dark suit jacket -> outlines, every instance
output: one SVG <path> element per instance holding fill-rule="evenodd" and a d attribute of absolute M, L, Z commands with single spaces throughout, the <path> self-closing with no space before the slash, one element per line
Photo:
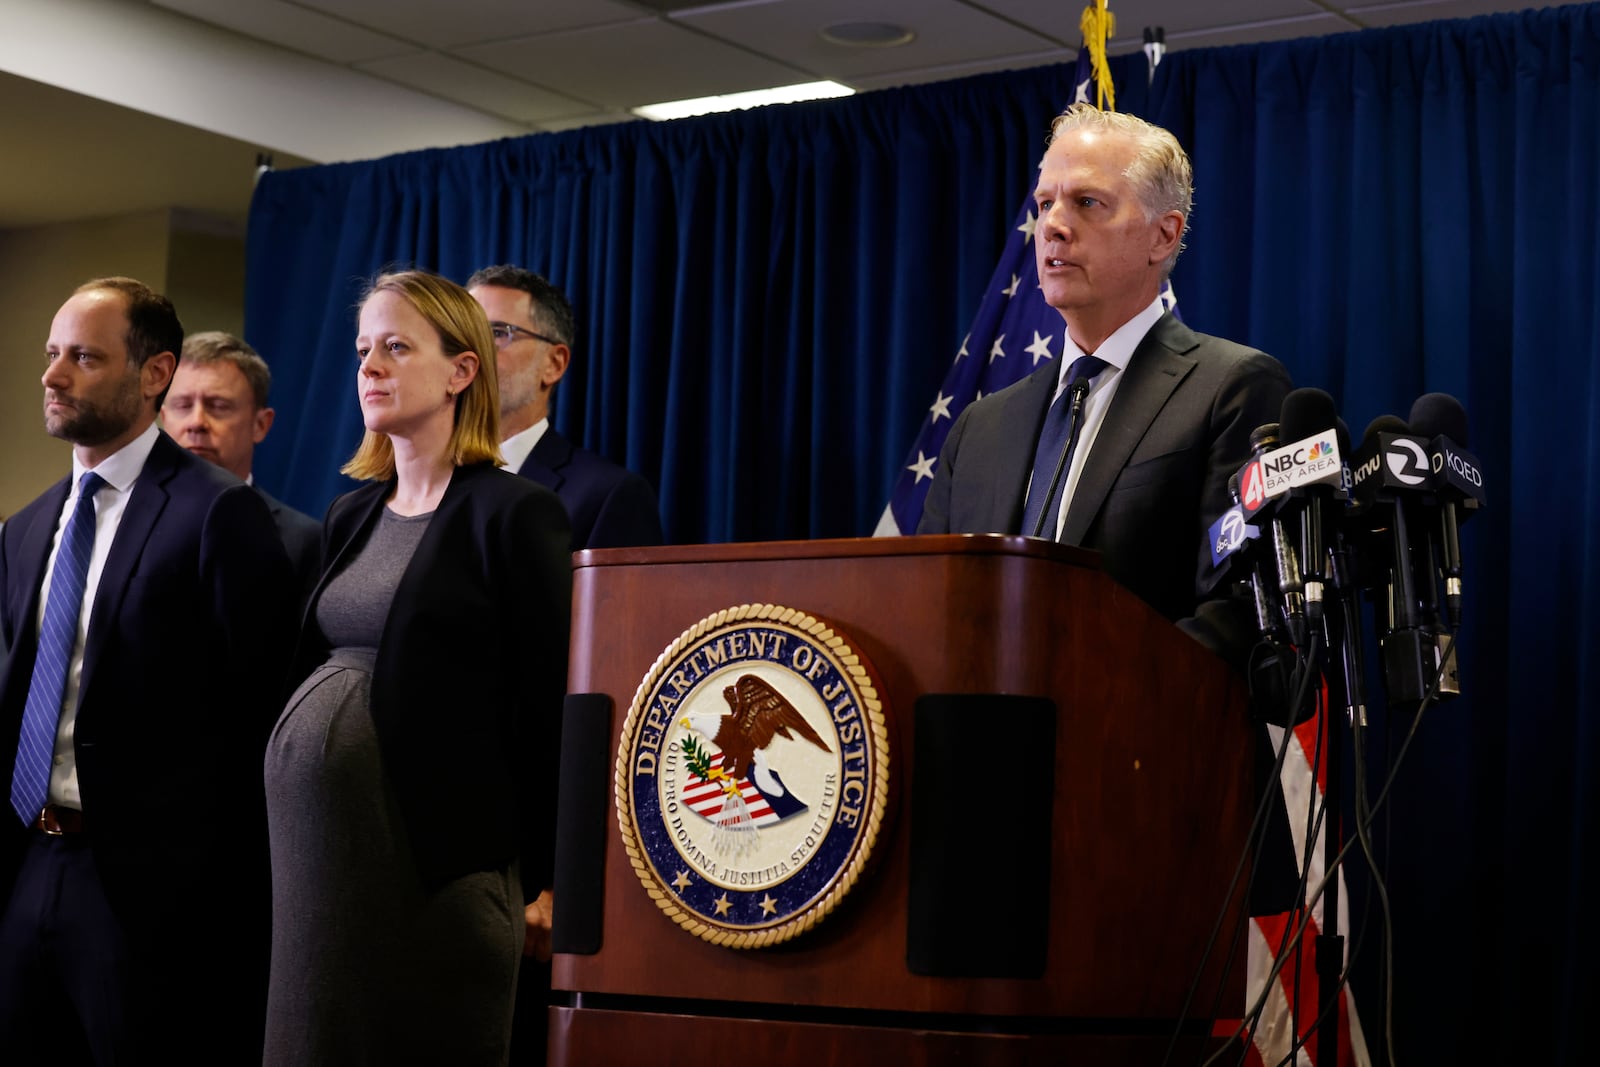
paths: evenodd
<path fill-rule="evenodd" d="M 1248 435 L 1260 424 L 1277 421 L 1291 382 L 1282 364 L 1261 352 L 1192 331 L 1169 313 L 1159 319 L 1135 350 L 1084 465 L 1063 526 L 1062 541 L 1098 550 L 1107 573 L 1214 651 L 1240 667 L 1257 638 L 1247 610 L 1223 598 L 1203 601 L 1216 584 L 1209 553 L 1208 527 L 1231 504 L 1227 482 L 1249 456 Z M 1058 367 L 1049 364 L 1022 381 L 969 406 L 956 421 L 943 448 L 918 530 L 922 533 L 1018 533 L 1037 440 L 1058 381 Z M 1284 809 L 1272 804 L 1251 910 L 1260 915 L 1287 910 L 1293 898 L 1296 870 Z M 1263 732 L 1258 740 L 1256 778 L 1265 787 L 1273 760 Z"/>
<path fill-rule="evenodd" d="M 322 526 L 318 521 L 303 513 L 284 504 L 260 488 L 256 487 L 266 504 L 287 554 L 297 580 L 297 587 L 308 597 L 321 574 L 321 546 Z"/>
<path fill-rule="evenodd" d="M 1287 372 L 1272 356 L 1192 331 L 1169 313 L 1159 320 L 1135 350 L 1084 465 L 1064 523 L 1062 541 L 1098 550 L 1108 573 L 1172 620 L 1191 615 L 1212 584 L 1207 527 L 1231 504 L 1226 483 L 1249 456 L 1248 436 L 1259 424 L 1276 421 L 1291 384 Z M 1022 381 L 969 406 L 956 421 L 943 448 L 918 529 L 919 533 L 1018 533 L 1037 440 L 1058 380 L 1058 367 L 1049 364 Z"/>
<path fill-rule="evenodd" d="M 664 539 L 656 493 L 642 477 L 568 441 L 549 426 L 517 473 L 556 492 L 571 518 L 573 552 L 588 548 L 635 547 L 661 545 Z"/>
<path fill-rule="evenodd" d="M 371 693 L 373 723 L 424 884 L 434 887 L 472 871 L 505 869 L 521 852 L 523 883 L 535 893 L 550 884 L 560 718 L 565 691 L 571 587 L 566 511 L 552 492 L 487 464 L 458 467 L 398 586 L 377 650 Z M 301 680 L 327 658 L 328 643 L 315 622 L 315 600 L 366 541 L 394 487 L 389 482 L 368 484 L 333 501 L 324 525 L 324 558 L 329 562 L 307 612 L 293 677 Z"/>
<path fill-rule="evenodd" d="M 232 978 L 234 967 L 265 963 L 266 851 L 260 768 L 294 631 L 289 565 L 261 498 L 226 471 L 194 456 L 161 434 L 132 490 L 102 574 L 87 630 L 75 735 L 77 770 L 90 842 L 106 893 L 135 954 L 153 967 L 151 997 L 172 997 L 172 1008 L 190 1019 L 211 992 L 244 1001 L 251 995 Z M 0 777 L 9 783 L 36 651 L 41 582 L 63 502 L 70 489 L 65 478 L 6 523 L 0 541 L 0 631 L 12 653 L 0 676 Z M 0 831 L 0 899 L 9 894 L 26 831 L 8 809 Z M 183 983 L 183 988 L 160 988 L 163 978 Z"/>

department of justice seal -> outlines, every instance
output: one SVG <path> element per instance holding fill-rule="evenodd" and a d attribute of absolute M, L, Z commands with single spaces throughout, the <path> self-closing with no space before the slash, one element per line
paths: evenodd
<path fill-rule="evenodd" d="M 802 611 L 771 605 L 745 605 L 714 613 L 688 629 L 665 649 L 638 688 L 621 734 L 614 791 L 627 856 L 652 899 L 681 927 L 713 943 L 742 949 L 776 944 L 806 931 L 831 912 L 859 878 L 882 825 L 888 798 L 888 730 L 878 691 L 867 666 L 841 635 Z"/>

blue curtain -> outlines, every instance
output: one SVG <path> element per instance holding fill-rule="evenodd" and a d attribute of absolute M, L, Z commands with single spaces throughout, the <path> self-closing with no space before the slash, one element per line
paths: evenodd
<path fill-rule="evenodd" d="M 246 333 L 274 366 L 279 424 L 256 460 L 262 484 L 315 515 L 347 484 L 336 472 L 361 437 L 354 387 L 354 305 L 364 279 L 387 264 L 417 265 L 463 280 L 478 266 L 511 261 L 545 273 L 573 297 L 579 322 L 575 359 L 555 394 L 553 422 L 567 435 L 645 475 L 660 490 L 668 537 L 681 543 L 856 535 L 870 531 L 892 477 L 986 284 L 1007 230 L 1003 224 L 1031 184 L 1050 119 L 1070 96 L 1070 67 L 874 93 L 860 98 L 659 124 L 635 123 L 267 175 L 256 190 L 250 222 Z M 1118 66 L 1143 88 L 1143 56 Z"/>
<path fill-rule="evenodd" d="M 1600 896 L 1600 708 L 1593 696 L 1600 643 L 1600 460 L 1600 5 L 1586 5 L 1300 41 L 1170 54 L 1147 91 L 1140 56 L 1115 61 L 1120 106 L 1172 128 L 1195 158 L 1197 198 L 1191 239 L 1174 279 L 1186 320 L 1199 329 L 1257 345 L 1283 359 L 1299 384 L 1328 388 L 1356 433 L 1378 413 L 1405 415 L 1420 392 L 1448 391 L 1467 406 L 1491 506 L 1465 528 L 1468 618 L 1460 646 L 1465 695 L 1428 713 L 1381 830 L 1397 924 L 1396 1024 L 1400 1058 L 1410 1063 L 1576 1063 L 1600 945 L 1587 906 Z M 279 424 L 257 461 L 262 484 L 316 514 L 343 485 L 335 470 L 360 437 L 353 383 L 353 306 L 362 279 L 388 263 L 418 264 L 463 280 L 478 265 L 512 260 L 545 272 L 575 299 L 581 324 L 574 366 L 556 393 L 555 425 L 659 485 L 669 537 L 678 542 L 845 536 L 868 532 L 976 305 L 1042 148 L 1048 120 L 1070 96 L 1070 65 L 669 124 L 608 127 L 265 176 L 252 206 L 246 333 L 274 365 Z M 1358 971 L 1368 1034 L 1380 1046 L 1375 908 Z"/>

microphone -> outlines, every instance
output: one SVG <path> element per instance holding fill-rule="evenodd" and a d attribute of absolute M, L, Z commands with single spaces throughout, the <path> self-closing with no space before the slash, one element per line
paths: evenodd
<path fill-rule="evenodd" d="M 1280 419 L 1280 437 L 1292 443 L 1279 451 L 1287 453 L 1279 469 L 1290 484 L 1283 508 L 1294 508 L 1298 502 L 1301 535 L 1299 560 L 1304 590 L 1306 616 L 1313 626 L 1321 623 L 1323 616 L 1323 593 L 1327 572 L 1324 500 L 1335 501 L 1343 496 L 1344 465 L 1337 443 L 1336 425 L 1338 418 L 1332 396 L 1321 389 L 1303 388 L 1292 390 L 1283 401 Z"/>
<path fill-rule="evenodd" d="M 1427 694 L 1437 662 L 1437 648 L 1434 636 L 1424 625 L 1415 575 L 1410 528 L 1415 525 L 1415 507 L 1433 482 L 1424 439 L 1409 433 L 1409 427 L 1395 416 L 1381 416 L 1370 425 L 1356 454 L 1352 476 L 1353 492 L 1373 538 L 1390 533 L 1392 553 L 1388 573 L 1388 629 L 1381 639 L 1386 686 L 1392 707 L 1416 707 Z"/>
<path fill-rule="evenodd" d="M 1090 388 L 1090 378 L 1080 372 L 1079 376 L 1073 379 L 1067 387 L 1070 397 L 1069 432 L 1057 460 L 1043 507 L 1036 521 L 1031 536 L 1039 537 L 1047 520 L 1057 517 L 1061 505 L 1056 502 L 1056 496 L 1069 458 L 1073 453 L 1081 428 L 1081 414 L 1084 400 Z"/>
<path fill-rule="evenodd" d="M 1229 478 L 1228 491 L 1233 504 L 1210 530 L 1214 566 L 1251 545 L 1261 534 L 1259 526 L 1248 524 L 1244 518 L 1239 493 L 1239 477 L 1236 473 Z M 1256 618 L 1258 632 L 1264 640 L 1273 641 L 1276 627 L 1272 609 L 1258 562 L 1250 559 L 1243 581 L 1248 585 Z"/>
<path fill-rule="evenodd" d="M 1353 538 L 1347 535 L 1346 522 L 1335 522 L 1329 552 L 1329 582 L 1339 609 L 1337 615 L 1328 619 L 1329 629 L 1337 628 L 1337 641 L 1329 640 L 1328 647 L 1338 649 L 1347 722 L 1365 727 L 1367 723 L 1364 667 L 1365 659 L 1362 637 Z M 1350 432 L 1343 418 L 1337 418 L 1335 427 L 1340 456 L 1351 456 Z M 1351 470 L 1345 462 L 1340 483 L 1347 496 L 1350 488 Z M 1348 498 L 1339 511 L 1348 513 L 1354 506 Z"/>
<path fill-rule="evenodd" d="M 1278 588 L 1283 601 L 1284 620 L 1291 644 L 1298 648 L 1305 647 L 1304 587 L 1295 548 L 1286 531 L 1281 516 L 1273 511 L 1268 522 Z M 1241 473 L 1242 506 L 1249 510 L 1260 511 L 1271 497 L 1273 467 L 1268 464 L 1279 451 L 1280 423 L 1268 423 L 1257 427 L 1250 435 L 1249 442 L 1255 455 Z"/>
<path fill-rule="evenodd" d="M 1465 450 L 1469 440 L 1467 415 L 1460 402 L 1446 393 L 1429 393 L 1418 398 L 1411 410 L 1412 432 L 1430 439 L 1428 449 L 1433 477 L 1433 489 L 1439 501 L 1440 568 L 1444 577 L 1446 611 L 1450 630 L 1457 630 L 1461 624 L 1462 588 L 1459 525 L 1484 503 L 1481 467 L 1475 457 Z"/>

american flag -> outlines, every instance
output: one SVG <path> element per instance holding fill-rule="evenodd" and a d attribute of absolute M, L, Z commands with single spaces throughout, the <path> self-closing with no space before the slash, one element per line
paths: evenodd
<path fill-rule="evenodd" d="M 1290 959 L 1275 978 L 1259 1022 L 1251 1035 L 1252 1047 L 1245 1062 L 1252 1067 L 1265 1067 L 1286 1062 L 1315 1066 L 1317 1037 L 1310 1032 L 1319 1012 L 1316 943 L 1325 921 L 1321 898 L 1311 906 L 1311 919 Z M 1296 852 L 1302 865 L 1309 863 L 1306 885 L 1317 886 L 1324 877 L 1323 821 L 1309 843 L 1306 839 L 1308 810 L 1323 803 L 1329 715 L 1321 714 L 1294 728 L 1280 778 Z M 1247 955 L 1247 1004 L 1254 1004 L 1265 988 L 1287 928 L 1299 925 L 1304 912 L 1251 917 Z M 1347 984 L 1338 1002 L 1339 1067 L 1370 1067 L 1371 1062 L 1352 993 Z M 1350 938 L 1347 884 L 1341 869 L 1338 873 L 1338 928 L 1345 938 L 1347 967 Z M 1268 726 L 1274 748 L 1284 743 L 1283 728 Z M 1297 1035 L 1307 1043 L 1289 1059 Z"/>

